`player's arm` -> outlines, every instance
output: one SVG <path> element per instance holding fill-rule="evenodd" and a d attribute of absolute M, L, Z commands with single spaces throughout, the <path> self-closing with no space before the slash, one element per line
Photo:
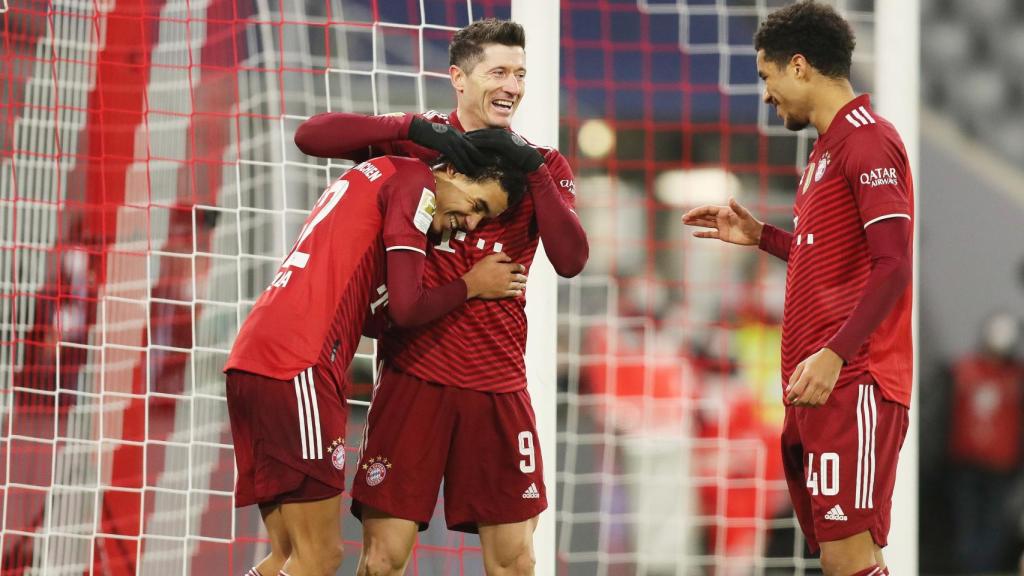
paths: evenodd
<path fill-rule="evenodd" d="M 566 160 L 556 150 L 550 150 L 546 159 L 543 154 L 517 135 L 495 130 L 479 137 L 481 145 L 486 142 L 486 148 L 495 150 L 527 172 L 529 192 L 533 198 L 538 229 L 541 238 L 544 242 L 545 251 L 556 273 L 563 277 L 573 277 L 581 272 L 589 256 L 589 247 L 585 232 L 573 208 L 574 197 L 572 172 Z M 568 199 L 559 193 L 559 186 L 562 182 Z"/>
<path fill-rule="evenodd" d="M 730 199 L 728 206 L 705 205 L 694 208 L 682 216 L 682 222 L 686 225 L 695 226 L 708 229 L 694 232 L 696 238 L 718 239 L 724 242 L 747 246 L 757 245 L 761 249 L 787 262 L 788 260 L 792 238 L 792 234 L 769 224 L 759 221 L 744 207 L 734 199 Z"/>
<path fill-rule="evenodd" d="M 526 282 L 523 266 L 514 263 L 503 253 L 491 254 L 477 262 L 464 276 L 439 287 L 425 288 L 423 284 L 423 271 L 426 255 L 410 249 L 390 249 L 387 254 L 387 282 L 389 298 L 389 315 L 395 324 L 405 327 L 421 325 L 431 322 L 450 312 L 471 298 L 494 299 L 521 296 Z"/>
<path fill-rule="evenodd" d="M 357 161 L 368 159 L 374 150 L 387 155 L 401 151 L 422 159 L 435 159 L 437 153 L 444 155 L 463 173 L 472 173 L 483 158 L 482 154 L 455 129 L 446 124 L 434 123 L 420 116 L 409 114 L 372 116 L 350 113 L 325 113 L 311 117 L 300 125 L 294 136 L 295 145 L 305 154 L 321 157 L 346 159 Z"/>
<path fill-rule="evenodd" d="M 386 183 L 381 193 L 384 203 L 383 241 L 386 249 L 388 305 L 389 315 L 394 323 L 400 326 L 414 326 L 430 322 L 450 312 L 470 298 L 499 298 L 520 296 L 525 286 L 524 267 L 514 263 L 504 254 L 493 254 L 484 258 L 462 277 L 440 286 L 428 288 L 424 286 L 423 273 L 428 245 L 427 235 L 436 209 L 435 199 L 432 190 L 434 183 L 430 170 L 424 164 L 412 163 L 405 172 Z"/>
<path fill-rule="evenodd" d="M 574 277 L 582 271 L 589 257 L 589 247 L 588 240 L 577 215 L 573 209 L 575 194 L 573 173 L 566 159 L 559 153 L 552 149 L 548 153 L 544 164 L 528 174 L 528 188 L 534 202 L 537 225 L 548 258 L 557 274 L 566 278 Z"/>
<path fill-rule="evenodd" d="M 861 346 L 888 315 L 904 293 L 912 278 L 912 250 L 910 241 L 912 229 L 910 220 L 903 218 L 889 218 L 870 225 L 865 230 L 871 263 L 871 271 L 861 298 L 848 319 L 826 346 L 847 362 L 853 358 Z"/>
<path fill-rule="evenodd" d="M 330 112 L 313 116 L 302 123 L 295 132 L 294 141 L 299 150 L 308 155 L 327 158 L 346 159 L 359 162 L 368 159 L 371 154 L 371 147 L 378 148 L 385 152 L 391 143 L 406 139 L 413 115 L 393 115 L 369 116 L 360 114 L 337 112 Z"/>

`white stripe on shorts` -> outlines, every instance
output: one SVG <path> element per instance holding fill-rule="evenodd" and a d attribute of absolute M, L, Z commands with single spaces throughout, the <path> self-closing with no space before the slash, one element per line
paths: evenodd
<path fill-rule="evenodd" d="M 302 454 L 303 459 L 306 459 L 307 453 L 307 444 L 305 418 L 302 399 L 300 378 L 303 374 L 301 373 L 293 379 L 294 383 L 296 398 L 298 413 L 298 422 L 300 434 Z"/>
<path fill-rule="evenodd" d="M 858 439 L 858 457 L 855 502 L 855 509 L 873 508 L 873 494 L 875 478 L 875 466 L 877 407 L 875 402 L 873 385 L 859 385 L 857 409 Z"/>
<path fill-rule="evenodd" d="M 323 443 L 318 406 L 318 401 L 315 384 L 313 377 L 313 367 L 307 368 L 307 383 L 313 407 L 312 417 L 315 433 L 314 440 L 315 438 L 316 452 L 312 456 L 313 459 L 322 459 L 324 454 Z M 311 448 L 313 444 L 311 441 Z"/>

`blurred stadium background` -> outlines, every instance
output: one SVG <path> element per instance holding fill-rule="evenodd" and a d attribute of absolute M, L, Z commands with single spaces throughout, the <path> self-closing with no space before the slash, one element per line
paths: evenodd
<path fill-rule="evenodd" d="M 256 511 L 232 509 L 233 464 L 220 369 L 240 323 L 278 265 L 314 199 L 348 164 L 305 158 L 290 142 L 302 119 L 327 110 L 379 113 L 453 108 L 445 48 L 453 30 L 479 17 L 512 15 L 509 0 L 0 0 L 2 38 L 0 101 L 0 491 L 0 574 L 240 574 L 267 550 Z M 812 135 L 787 133 L 761 103 L 750 40 L 759 20 L 782 0 L 563 0 L 560 5 L 559 147 L 575 168 L 578 210 L 592 242 L 591 262 L 581 277 L 558 284 L 557 379 L 534 396 L 557 407 L 557 450 L 545 454 L 557 473 L 555 565 L 537 574 L 819 574 L 792 519 L 776 447 L 782 412 L 778 399 L 778 350 L 784 268 L 765 254 L 694 243 L 677 219 L 688 206 L 738 197 L 766 219 L 785 224 Z M 917 179 L 920 211 L 920 444 L 907 449 L 920 456 L 920 535 L 917 553 L 921 574 L 1011 573 L 1021 553 L 1024 497 L 1019 458 L 1020 421 L 1021 393 L 955 403 L 957 363 L 979 350 L 983 322 L 997 311 L 1017 322 L 1024 308 L 1024 83 L 1024 6 L 1014 0 L 921 0 L 921 69 L 900 72 L 920 81 L 921 125 Z M 411 574 L 481 574 L 478 539 L 445 531 L 439 514 L 416 548 Z M 970 416 L 976 405 L 1013 458 L 997 469 L 953 457 L 950 422 Z M 836 0 L 859 32 L 853 82 L 858 92 L 876 89 L 879 0 Z M 373 343 L 353 365 L 355 400 L 368 397 Z M 957 530 L 971 506 L 1001 521 L 966 537 Z M 979 536 L 996 547 L 994 565 L 981 569 L 967 554 Z M 359 546 L 359 525 L 346 515 L 346 573 L 352 573 Z M 543 105 L 535 76 L 523 108 Z M 365 409 L 353 406 L 350 439 L 360 432 Z M 1020 365 L 1020 337 L 1007 345 Z"/>

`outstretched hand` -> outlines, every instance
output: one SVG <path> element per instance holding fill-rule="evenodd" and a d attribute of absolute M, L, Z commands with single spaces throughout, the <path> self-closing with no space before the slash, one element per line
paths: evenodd
<path fill-rule="evenodd" d="M 708 228 L 708 230 L 700 230 L 693 233 L 694 237 L 718 239 L 730 243 L 741 245 L 758 245 L 764 224 L 755 218 L 741 205 L 734 199 L 730 199 L 728 206 L 705 205 L 692 209 L 682 216 L 682 222 L 686 225 Z"/>
<path fill-rule="evenodd" d="M 434 123 L 417 116 L 411 122 L 408 133 L 408 138 L 415 143 L 438 152 L 452 163 L 458 172 L 463 174 L 472 175 L 476 173 L 479 166 L 487 162 L 486 156 L 458 130 L 446 124 Z"/>

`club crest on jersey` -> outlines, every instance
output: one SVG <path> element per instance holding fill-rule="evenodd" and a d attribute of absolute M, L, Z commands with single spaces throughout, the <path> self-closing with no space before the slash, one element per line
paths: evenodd
<path fill-rule="evenodd" d="M 382 483 L 385 479 L 392 465 L 386 457 L 377 456 L 366 461 L 362 466 L 366 473 L 365 479 L 368 486 L 376 486 Z"/>
<path fill-rule="evenodd" d="M 344 440 L 341 436 L 332 441 L 331 445 L 325 450 L 331 457 L 331 462 L 334 467 L 339 470 L 343 470 L 345 465 L 345 451 Z"/>
<path fill-rule="evenodd" d="M 816 182 L 820 181 L 823 177 L 825 173 L 827 167 L 831 160 L 829 152 L 825 152 L 819 160 L 816 171 L 814 173 L 814 181 Z"/>

